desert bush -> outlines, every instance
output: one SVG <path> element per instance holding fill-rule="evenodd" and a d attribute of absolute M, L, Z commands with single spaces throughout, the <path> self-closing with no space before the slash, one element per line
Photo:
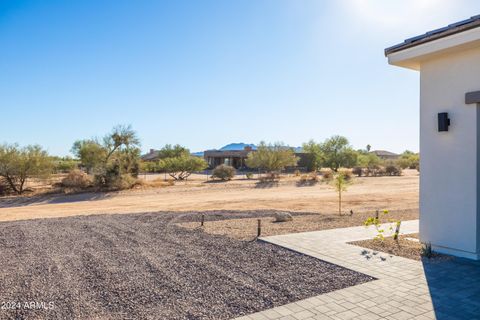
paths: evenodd
<path fill-rule="evenodd" d="M 322 176 L 324 180 L 328 180 L 327 181 L 332 179 L 333 177 L 333 172 L 330 170 L 326 170 L 322 172 Z"/>
<path fill-rule="evenodd" d="M 158 178 L 148 182 L 147 185 L 151 187 L 158 187 L 173 186 L 175 183 L 173 179 L 169 179 L 165 181 L 163 178 Z"/>
<path fill-rule="evenodd" d="M 278 181 L 280 179 L 280 175 L 279 174 L 274 172 L 270 172 L 259 178 L 260 182 L 267 182 Z"/>
<path fill-rule="evenodd" d="M 54 172 L 57 173 L 68 173 L 78 168 L 80 161 L 73 159 L 69 157 L 62 157 L 64 158 L 58 157 L 52 157 L 52 161 L 54 162 Z"/>
<path fill-rule="evenodd" d="M 0 181 L 0 196 L 7 194 L 8 187 L 7 186 L 1 179 Z"/>
<path fill-rule="evenodd" d="M 108 184 L 108 188 L 112 190 L 122 190 L 131 189 L 137 185 L 141 184 L 141 182 L 136 178 L 135 178 L 128 174 L 122 174 L 124 175 L 115 176 Z"/>
<path fill-rule="evenodd" d="M 294 172 L 294 176 L 297 177 L 299 177 L 301 174 L 300 170 L 296 169 Z"/>
<path fill-rule="evenodd" d="M 309 175 L 309 180 L 311 181 L 318 182 L 319 178 L 318 179 L 318 174 L 315 170 L 313 173 L 312 171 Z"/>
<path fill-rule="evenodd" d="M 352 170 L 352 174 L 357 175 L 355 176 L 361 177 L 363 174 L 363 168 L 358 166 L 356 168 L 355 166 Z"/>
<path fill-rule="evenodd" d="M 252 172 L 248 172 L 245 174 L 247 179 L 253 179 L 254 175 Z"/>
<path fill-rule="evenodd" d="M 110 134 L 106 135 L 103 139 L 96 139 L 79 140 L 75 142 L 72 148 L 72 153 L 81 161 L 81 165 L 90 173 L 93 173 L 95 177 L 94 181 L 96 185 L 102 188 L 116 189 L 127 179 L 122 177 L 124 175 L 129 175 L 134 179 L 137 177 L 140 166 L 140 141 L 135 131 L 129 126 L 120 125 L 113 128 Z"/>
<path fill-rule="evenodd" d="M 74 188 L 83 189 L 89 187 L 93 185 L 93 178 L 89 175 L 86 173 L 82 171 L 77 169 L 70 172 L 68 174 L 61 182 L 62 186 L 69 188 Z"/>
<path fill-rule="evenodd" d="M 385 219 L 384 218 L 382 222 L 382 216 L 385 216 L 389 214 L 389 210 L 383 210 L 381 217 L 378 210 L 375 215 L 366 219 L 363 224 L 367 227 L 373 225 L 377 232 L 377 234 L 374 239 L 383 241 L 385 238 L 384 233 L 385 235 L 385 228 L 381 225 L 388 223 L 387 228 L 389 231 L 394 232 L 394 239 L 398 241 L 398 235 L 397 231 L 401 223 L 401 220 L 389 219 Z"/>
<path fill-rule="evenodd" d="M 235 176 L 236 172 L 235 168 L 231 166 L 223 164 L 218 166 L 213 170 L 212 174 L 212 178 L 217 178 L 222 180 L 223 181 L 231 180 Z"/>
<path fill-rule="evenodd" d="M 397 164 L 393 162 L 389 162 L 391 163 L 387 163 L 385 167 L 385 174 L 387 175 L 394 176 L 398 176 L 402 174 L 402 168 Z"/>
<path fill-rule="evenodd" d="M 339 172 L 343 177 L 346 181 L 350 181 L 353 178 L 352 171 L 347 169 L 342 169 L 344 170 L 340 170 Z"/>

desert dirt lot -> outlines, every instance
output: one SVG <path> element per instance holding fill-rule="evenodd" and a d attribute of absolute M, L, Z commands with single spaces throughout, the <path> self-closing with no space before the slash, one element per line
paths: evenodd
<path fill-rule="evenodd" d="M 337 209 L 337 194 L 331 186 L 325 183 L 321 183 L 311 186 L 298 186 L 299 177 L 284 177 L 277 185 L 259 184 L 257 180 L 236 179 L 227 183 L 215 182 L 205 182 L 205 176 L 194 176 L 186 182 L 179 182 L 173 186 L 159 188 L 111 193 L 91 193 L 68 195 L 42 195 L 26 197 L 12 197 L 0 198 L 0 221 L 5 221 L 78 215 L 172 211 L 245 210 L 281 210 L 297 212 L 313 212 L 325 214 L 335 214 Z M 367 177 L 355 178 L 353 183 L 343 195 L 343 206 L 346 211 L 352 210 L 356 213 L 371 212 L 377 209 L 388 209 L 392 211 L 418 211 L 418 192 L 419 184 L 418 171 L 405 169 L 403 177 Z"/>

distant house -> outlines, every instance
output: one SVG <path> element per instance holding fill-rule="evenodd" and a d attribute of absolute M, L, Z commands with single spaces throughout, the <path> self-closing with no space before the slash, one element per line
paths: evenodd
<path fill-rule="evenodd" d="M 397 160 L 400 156 L 400 155 L 389 151 L 383 150 L 375 150 L 370 152 L 370 153 L 374 154 L 378 157 L 383 160 Z"/>
<path fill-rule="evenodd" d="M 249 153 L 256 152 L 257 148 L 254 144 L 233 143 L 228 145 L 227 145 L 218 150 L 208 150 L 204 152 L 204 158 L 208 163 L 210 168 L 214 168 L 219 165 L 224 164 L 232 166 L 237 169 L 248 169 L 246 162 Z M 297 147 L 292 149 L 299 160 L 297 166 L 291 168 L 287 168 L 287 170 L 298 169 L 305 169 L 309 160 L 309 155 L 303 152 L 302 148 Z"/>
<path fill-rule="evenodd" d="M 146 154 L 141 156 L 141 160 L 144 161 L 157 161 L 158 159 L 158 155 L 159 151 L 154 149 L 150 149 L 149 153 Z"/>
<path fill-rule="evenodd" d="M 227 145 L 218 150 L 210 150 L 204 151 L 204 158 L 207 162 L 210 168 L 214 168 L 219 165 L 224 164 L 232 166 L 237 169 L 247 168 L 245 162 L 247 158 L 249 153 L 256 150 L 256 146 L 252 144 L 236 143 L 231 144 Z"/>

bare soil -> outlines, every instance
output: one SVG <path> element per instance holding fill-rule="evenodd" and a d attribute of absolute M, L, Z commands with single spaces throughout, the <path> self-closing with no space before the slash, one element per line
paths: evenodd
<path fill-rule="evenodd" d="M 12 303 L 4 306 L 15 306 L 16 310 L 0 309 L 0 319 L 227 319 L 274 307 L 301 299 L 373 280 L 373 278 L 329 263 L 263 242 L 244 242 L 221 236 L 208 235 L 200 230 L 177 227 L 176 222 L 186 222 L 198 219 L 198 213 L 163 213 L 85 216 L 5 222 L 0 223 L 0 286 L 0 301 Z M 208 221 L 232 218 L 239 219 L 250 213 L 209 212 Z M 33 309 L 31 302 L 38 303 Z"/>
<path fill-rule="evenodd" d="M 247 180 L 242 175 L 229 182 L 207 182 L 205 176 L 195 175 L 185 182 L 178 182 L 173 186 L 105 193 L 88 193 L 69 195 L 38 194 L 29 196 L 0 198 L 0 221 L 5 221 L 80 215 L 169 211 L 183 212 L 188 211 L 225 210 L 283 210 L 291 212 L 310 212 L 329 215 L 336 214 L 338 204 L 336 191 L 327 182 L 304 186 L 298 183 L 301 177 L 283 176 L 279 183 L 273 184 L 261 183 L 257 180 Z M 368 177 L 354 178 L 353 183 L 343 195 L 344 214 L 352 210 L 356 213 L 387 209 L 391 211 L 418 211 L 418 172 L 413 170 L 405 170 L 402 177 Z M 162 175 L 147 175 L 146 179 L 150 181 L 163 177 Z"/>
<path fill-rule="evenodd" d="M 408 238 L 418 239 L 418 234 L 410 234 L 406 235 L 400 235 L 397 242 L 393 237 L 388 237 L 383 240 L 375 239 L 352 242 L 349 244 L 351 244 L 371 249 L 375 251 L 383 252 L 392 255 L 404 257 L 410 259 L 416 260 L 420 260 L 425 259 L 422 255 L 422 244 L 418 241 L 414 241 L 406 239 Z M 430 259 L 436 260 L 443 259 L 450 259 L 451 257 L 434 253 L 433 253 Z"/>
<path fill-rule="evenodd" d="M 267 216 L 259 216 L 253 214 L 247 218 L 222 220 L 212 221 L 206 220 L 202 229 L 206 233 L 218 235 L 224 235 L 233 238 L 243 240 L 249 240 L 254 239 L 257 235 L 258 220 L 261 219 L 261 236 L 269 236 L 293 233 L 314 231 L 363 225 L 365 220 L 370 217 L 374 216 L 374 212 L 359 212 L 340 216 L 336 214 L 300 213 L 293 213 L 293 220 L 286 222 L 275 222 L 273 212 Z M 389 218 L 402 221 L 418 219 L 418 210 L 398 210 L 389 212 Z M 190 229 L 194 229 L 199 228 L 200 224 L 199 217 L 196 221 L 183 223 L 179 223 L 180 226 Z"/>

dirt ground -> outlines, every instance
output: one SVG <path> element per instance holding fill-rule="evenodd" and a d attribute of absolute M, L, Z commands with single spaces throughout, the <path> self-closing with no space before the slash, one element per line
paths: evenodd
<path fill-rule="evenodd" d="M 209 221 L 208 216 L 204 221 L 204 225 L 201 229 L 207 233 L 217 235 L 222 235 L 241 240 L 253 240 L 257 235 L 258 220 L 261 219 L 261 237 L 302 232 L 314 231 L 363 225 L 366 219 L 374 216 L 373 212 L 362 211 L 351 215 L 347 214 L 341 216 L 333 214 L 299 213 L 293 216 L 293 220 L 285 222 L 274 222 L 273 213 L 265 217 L 259 217 L 253 213 L 251 214 L 252 218 L 218 220 L 214 221 Z M 417 219 L 418 217 L 418 210 L 398 210 L 396 211 L 390 211 L 388 215 L 385 219 L 399 220 L 403 221 Z M 200 224 L 197 217 L 197 221 L 191 222 L 179 223 L 179 225 L 188 229 L 197 229 Z"/>
<path fill-rule="evenodd" d="M 219 320 L 233 318 L 373 280 L 372 277 L 264 242 L 245 242 L 178 227 L 173 221 L 178 220 L 178 213 L 160 213 L 82 216 L 63 218 L 2 222 L 0 230 L 0 302 L 0 319 L 146 319 Z M 230 218 L 230 213 L 216 212 L 211 214 L 214 219 Z M 196 217 L 197 213 L 181 214 L 182 222 Z M 44 304 L 31 307 L 31 302 Z"/>
<path fill-rule="evenodd" d="M 386 237 L 383 241 L 378 239 L 374 239 L 351 242 L 351 244 L 370 249 L 372 249 L 374 253 L 379 252 L 383 252 L 392 255 L 399 256 L 415 260 L 427 259 L 433 261 L 442 261 L 451 259 L 453 257 L 436 253 L 431 253 L 431 256 L 427 257 L 422 256 L 422 249 L 424 245 L 418 241 L 414 241 L 419 238 L 419 234 L 408 234 L 406 235 L 400 235 L 397 241 L 392 238 L 394 237 Z"/>
<path fill-rule="evenodd" d="M 172 186 L 149 189 L 107 193 L 89 193 L 69 195 L 36 195 L 25 197 L 0 197 L 0 221 L 6 221 L 53 217 L 61 217 L 79 215 L 173 211 L 244 210 L 281 210 L 297 212 L 312 212 L 326 214 L 335 214 L 337 210 L 337 194 L 329 184 L 321 183 L 311 186 L 302 186 L 298 184 L 300 177 L 291 176 L 282 178 L 278 184 L 262 184 L 255 180 L 248 180 L 241 176 L 230 182 L 206 182 L 206 176 L 197 175 L 184 182 L 179 182 Z M 419 182 L 418 171 L 405 169 L 403 177 L 368 177 L 354 178 L 353 183 L 343 195 L 343 206 L 346 212 L 352 210 L 357 213 L 372 212 L 377 209 L 388 209 L 392 211 L 407 211 L 418 210 L 418 198 Z M 161 178 L 163 175 L 147 176 L 147 179 Z"/>

